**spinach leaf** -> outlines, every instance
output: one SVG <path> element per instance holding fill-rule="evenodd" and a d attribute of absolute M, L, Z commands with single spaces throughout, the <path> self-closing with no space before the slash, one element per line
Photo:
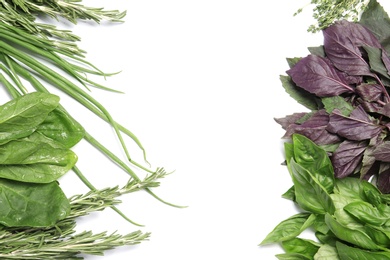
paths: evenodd
<path fill-rule="evenodd" d="M 50 112 L 44 121 L 38 126 L 36 131 L 64 145 L 64 147 L 69 148 L 73 147 L 76 144 L 84 137 L 85 131 L 83 127 L 73 118 L 64 110 L 58 107 L 51 112 Z"/>
<path fill-rule="evenodd" d="M 44 183 L 52 182 L 67 173 L 75 164 L 77 160 L 77 155 L 69 149 L 56 146 L 55 143 L 53 145 L 43 142 L 38 142 L 34 139 L 36 135 L 32 135 L 21 139 L 11 141 L 5 144 L 0 146 L 0 178 L 4 178 L 23 182 Z"/>
<path fill-rule="evenodd" d="M 69 214 L 70 206 L 69 201 L 64 194 L 56 182 L 44 184 L 25 183 L 8 180 L 0 178 L 0 223 L 6 226 L 17 227 L 27 226 L 32 227 L 45 227 L 54 225 L 59 220 L 64 218 Z"/>
<path fill-rule="evenodd" d="M 59 99 L 56 95 L 38 92 L 33 92 L 14 99 L 0 106 L 0 144 L 4 144 L 12 140 L 25 137 L 33 133 L 36 129 L 46 118 L 49 113 L 57 107 L 59 103 Z"/>

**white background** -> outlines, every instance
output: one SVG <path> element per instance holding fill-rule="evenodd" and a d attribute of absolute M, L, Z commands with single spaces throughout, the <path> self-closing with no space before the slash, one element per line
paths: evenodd
<path fill-rule="evenodd" d="M 160 187 L 154 190 L 158 195 L 172 203 L 189 206 L 183 210 L 164 205 L 143 192 L 126 195 L 119 207 L 133 220 L 146 225 L 142 228 L 131 225 L 109 210 L 83 218 L 80 222 L 79 230 L 131 232 L 139 229 L 145 232 L 152 232 L 150 239 L 138 245 L 108 252 L 104 259 L 168 259 L 172 260 L 187 259 L 276 259 L 274 255 L 283 251 L 277 246 L 257 246 L 280 221 L 294 214 L 296 210 L 290 201 L 285 200 L 280 197 L 291 185 L 288 173 L 281 164 L 283 160 L 281 144 L 282 129 L 275 123 L 274 118 L 305 110 L 284 92 L 278 77 L 288 69 L 285 57 L 302 57 L 308 54 L 307 47 L 322 45 L 322 33 L 313 34 L 306 31 L 312 21 L 310 8 L 294 18 L 293 13 L 308 2 L 300 0 L 251 1 L 247 0 L 218 0 L 176 1 L 170 0 L 112 1 L 84 1 L 88 5 L 128 11 L 123 24 L 94 24 L 82 22 L 69 28 L 82 38 L 79 46 L 87 51 L 87 59 L 106 72 L 122 70 L 120 74 L 99 81 L 105 85 L 126 92 L 119 94 L 92 89 L 91 95 L 107 107 L 115 119 L 136 134 L 146 148 L 148 159 L 154 167 L 161 166 L 174 173 L 163 180 Z M 78 166 L 96 187 L 101 188 L 125 183 L 127 176 L 87 143 L 81 142 L 74 148 L 79 156 Z M 123 157 L 112 129 L 66 97 L 61 95 L 63 105 L 98 139 Z M 88 189 L 70 172 L 60 182 L 68 195 L 83 193 Z M 132 157 L 142 163 L 141 152 L 127 140 Z M 85 259 L 100 259 L 103 257 L 88 257 Z"/>

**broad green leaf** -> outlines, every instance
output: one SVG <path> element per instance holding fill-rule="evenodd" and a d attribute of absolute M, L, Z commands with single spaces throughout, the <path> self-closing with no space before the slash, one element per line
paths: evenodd
<path fill-rule="evenodd" d="M 66 217 L 69 213 L 70 209 L 70 205 L 68 200 L 56 182 L 45 184 L 23 183 L 4 179 L 0 179 L 0 223 L 6 226 L 13 227 L 45 227 L 54 225 L 57 221 Z"/>
<path fill-rule="evenodd" d="M 388 232 L 387 232 L 382 228 L 378 226 L 367 224 L 364 227 L 364 231 L 377 245 L 382 247 L 386 247 L 390 246 L 390 240 L 388 236 Z"/>
<path fill-rule="evenodd" d="M 322 214 L 318 214 L 320 215 L 316 215 L 316 219 L 313 224 L 313 229 L 317 232 L 319 232 L 323 234 L 327 234 L 329 232 L 329 228 L 326 224 L 324 219 L 324 215 Z"/>
<path fill-rule="evenodd" d="M 304 106 L 310 110 L 318 110 L 320 107 L 321 101 L 314 95 L 300 88 L 298 88 L 289 76 L 280 75 L 280 79 L 283 87 L 288 94 L 299 103 Z"/>
<path fill-rule="evenodd" d="M 33 92 L 14 99 L 0 106 L 0 144 L 8 143 L 6 142 L 27 136 L 35 131 L 39 124 L 43 122 L 49 113 L 57 107 L 59 103 L 59 97 L 55 95 L 38 92 Z"/>
<path fill-rule="evenodd" d="M 292 178 L 294 184 L 295 190 L 296 201 L 302 209 L 315 213 L 319 214 L 323 214 L 327 212 L 333 214 L 335 207 L 330 196 L 327 191 L 313 175 L 307 170 L 294 161 L 292 158 L 289 164 L 289 168 Z"/>
<path fill-rule="evenodd" d="M 336 209 L 334 213 L 334 217 L 336 218 L 339 223 L 349 228 L 356 229 L 363 228 L 363 224 L 355 219 L 355 218 L 346 211 L 345 211 L 344 207 L 349 204 L 356 201 L 360 201 L 359 199 L 353 198 L 338 194 L 330 194 L 331 197 Z"/>
<path fill-rule="evenodd" d="M 361 184 L 359 184 L 363 181 L 357 178 L 346 177 L 346 178 L 337 179 L 335 180 L 335 184 L 334 193 L 337 194 L 347 197 L 360 200 L 361 198 Z"/>
<path fill-rule="evenodd" d="M 42 183 L 52 182 L 65 174 L 74 166 L 77 161 L 77 155 L 69 149 L 51 145 L 51 144 L 44 142 L 38 142 L 33 139 L 35 135 L 32 136 L 12 141 L 0 146 L 0 178 L 4 178 L 14 180 L 25 182 Z"/>
<path fill-rule="evenodd" d="M 344 209 L 346 211 L 354 217 L 363 223 L 368 223 L 368 224 L 380 226 L 387 222 L 389 218 L 389 215 L 385 214 L 371 204 L 367 202 L 363 201 L 354 201 L 345 206 Z"/>
<path fill-rule="evenodd" d="M 325 244 L 321 246 L 316 254 L 315 253 L 314 260 L 340 260 L 336 248 L 327 244 Z"/>
<path fill-rule="evenodd" d="M 288 142 L 284 142 L 284 147 L 285 157 L 287 162 L 291 160 L 292 157 L 293 159 L 294 153 L 293 144 Z"/>
<path fill-rule="evenodd" d="M 285 254 L 280 254 L 276 255 L 276 258 L 279 260 L 308 260 L 312 259 L 304 255 L 296 253 L 287 253 Z"/>
<path fill-rule="evenodd" d="M 353 110 L 354 109 L 350 102 L 347 102 L 343 97 L 339 96 L 335 96 L 331 97 L 324 97 L 321 99 L 325 109 L 328 114 L 330 114 L 336 109 L 340 111 L 342 115 L 347 116 L 351 115 L 350 114 Z"/>
<path fill-rule="evenodd" d="M 285 241 L 282 242 L 282 246 L 285 252 L 288 253 L 297 253 L 305 256 L 311 259 L 312 259 L 317 252 L 321 245 L 313 241 L 307 239 L 297 238 L 293 238 L 293 239 Z"/>
<path fill-rule="evenodd" d="M 260 244 L 261 245 L 267 244 L 276 243 L 292 239 L 299 235 L 305 229 L 312 224 L 315 219 L 310 213 L 298 213 L 283 221 L 276 226 L 266 237 Z"/>
<path fill-rule="evenodd" d="M 350 243 L 365 249 L 375 250 L 379 250 L 382 248 L 379 246 L 364 232 L 362 230 L 349 228 L 341 224 L 333 217 L 330 214 L 326 213 L 325 216 L 325 221 L 335 236 L 339 238 L 339 239 Z"/>
<path fill-rule="evenodd" d="M 308 138 L 302 135 L 294 134 L 292 138 L 293 139 L 294 159 L 301 167 L 306 169 L 318 183 L 320 185 L 325 189 L 327 193 L 332 193 L 334 186 L 334 173 L 332 163 L 326 151 L 321 148 Z"/>
<path fill-rule="evenodd" d="M 83 127 L 64 110 L 59 108 L 59 107 L 49 113 L 45 120 L 39 125 L 36 131 L 62 144 L 67 148 L 71 148 L 81 140 L 85 136 L 85 131 Z"/>
<path fill-rule="evenodd" d="M 390 253 L 388 252 L 377 252 L 365 250 L 354 247 L 348 246 L 340 242 L 337 242 L 336 245 L 337 251 L 341 260 L 390 260 Z"/>

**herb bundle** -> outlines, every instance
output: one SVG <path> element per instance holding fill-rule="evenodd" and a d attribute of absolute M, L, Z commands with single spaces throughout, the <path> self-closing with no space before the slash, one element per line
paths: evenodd
<path fill-rule="evenodd" d="M 0 0 L 0 84 L 8 91 L 12 100 L 0 107 L 0 149 L 2 153 L 0 160 L 0 178 L 2 210 L 0 214 L 0 259 L 82 259 L 81 254 L 92 254 L 101 255 L 107 250 L 120 246 L 136 244 L 148 238 L 150 234 L 139 231 L 124 235 L 103 233 L 95 234 L 89 231 L 76 234 L 76 218 L 110 207 L 131 223 L 136 224 L 115 207 L 120 203 L 119 197 L 128 193 L 144 190 L 161 202 L 176 207 L 181 207 L 162 200 L 151 189 L 159 186 L 159 180 L 167 175 L 163 168 L 150 169 L 143 146 L 135 135 L 127 128 L 115 121 L 107 109 L 89 93 L 91 87 L 102 89 L 108 91 L 119 92 L 91 80 L 92 76 L 107 77 L 116 73 L 105 73 L 85 59 L 85 51 L 76 46 L 80 38 L 68 30 L 59 29 L 56 25 L 56 21 L 63 20 L 76 24 L 81 20 L 90 20 L 97 23 L 104 21 L 113 22 L 123 22 L 126 12 L 85 6 L 78 0 L 43 1 L 27 0 Z M 70 149 L 83 139 L 88 142 L 129 175 L 129 182 L 123 186 L 97 190 L 77 167 L 77 155 Z M 86 131 L 82 124 L 74 119 L 59 102 L 61 97 L 51 94 L 48 87 L 57 88 L 62 93 L 71 97 L 110 125 L 113 129 L 126 156 L 123 161 Z M 90 193 L 75 195 L 70 198 L 64 197 L 57 180 L 69 171 L 71 169 L 90 189 Z M 124 140 L 123 135 L 130 137 L 139 147 L 144 156 L 145 163 L 138 163 L 131 158 Z M 146 174 L 142 178 L 137 176 L 132 165 Z M 48 17 L 51 22 L 43 22 Z"/>
<path fill-rule="evenodd" d="M 285 161 L 293 183 L 292 187 L 281 196 L 294 202 L 298 207 L 300 212 L 283 221 L 268 234 L 261 244 L 280 243 L 286 253 L 275 256 L 279 259 L 331 259 L 340 260 L 375 259 L 390 259 L 390 200 L 390 112 L 390 55 L 390 18 L 384 10 L 375 0 L 370 0 L 359 21 L 339 20 L 323 29 L 324 45 L 317 47 L 309 47 L 309 56 L 287 59 L 290 69 L 280 77 L 282 85 L 288 94 L 306 108 L 308 112 L 294 113 L 283 118 L 274 119 L 285 129 Z M 300 235 L 307 229 L 314 232 L 316 240 L 305 238 Z"/>
<path fill-rule="evenodd" d="M 363 179 L 373 179 L 380 190 L 385 193 L 390 193 L 390 144 L 389 137 L 390 115 L 389 111 L 390 103 L 389 91 L 390 83 L 390 46 L 387 40 L 390 35 L 390 21 L 383 9 L 376 1 L 372 1 L 358 23 L 345 21 L 339 21 L 323 30 L 324 40 L 324 46 L 309 48 L 311 53 L 307 57 L 288 59 L 291 68 L 287 71 L 288 76 L 281 76 L 283 86 L 290 95 L 308 108 L 311 112 L 297 113 L 276 120 L 286 131 L 284 138 L 288 138 L 295 133 L 304 135 L 328 151 L 332 161 L 336 177 L 357 176 Z"/>

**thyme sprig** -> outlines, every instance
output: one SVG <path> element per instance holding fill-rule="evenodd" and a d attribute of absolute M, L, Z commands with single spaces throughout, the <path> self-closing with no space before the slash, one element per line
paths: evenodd
<path fill-rule="evenodd" d="M 317 24 L 313 24 L 309 26 L 308 31 L 314 33 L 319 31 L 329 26 L 336 21 L 344 19 L 346 20 L 355 21 L 359 20 L 359 16 L 366 7 L 368 3 L 366 0 L 312 0 L 310 4 L 314 5 L 313 12 L 313 17 L 317 22 Z M 294 15 L 296 15 L 302 12 L 304 8 L 299 8 Z"/>

